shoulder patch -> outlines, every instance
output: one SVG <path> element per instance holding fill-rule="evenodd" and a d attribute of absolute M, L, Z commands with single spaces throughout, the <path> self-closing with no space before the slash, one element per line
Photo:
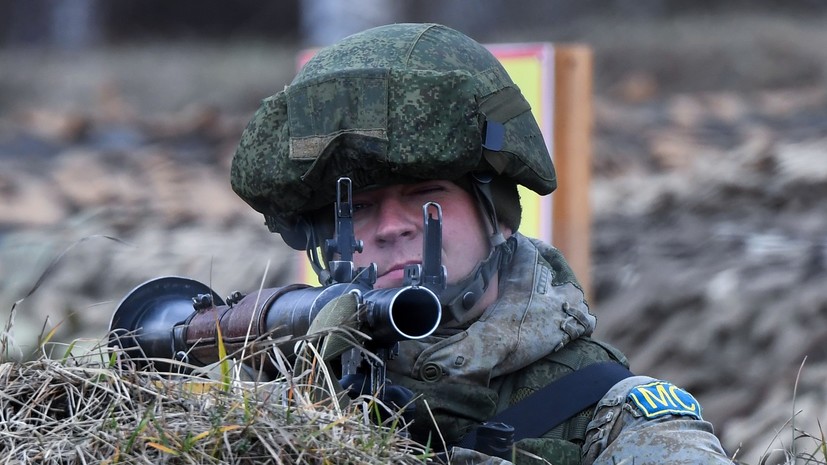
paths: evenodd
<path fill-rule="evenodd" d="M 630 391 L 628 397 L 643 413 L 648 418 L 655 418 L 666 415 L 679 415 L 690 416 L 701 420 L 701 407 L 699 403 L 690 393 L 667 382 L 658 381 L 637 386 Z"/>

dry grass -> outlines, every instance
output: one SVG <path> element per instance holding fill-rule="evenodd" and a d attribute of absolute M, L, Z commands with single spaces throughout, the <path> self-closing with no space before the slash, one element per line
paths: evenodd
<path fill-rule="evenodd" d="M 803 412 L 797 409 L 795 403 L 797 396 L 799 383 L 806 358 L 805 358 L 800 366 L 793 391 L 793 414 L 790 418 L 778 431 L 759 459 L 758 465 L 827 465 L 827 440 L 820 422 L 817 420 L 818 432 L 814 434 L 797 427 L 797 419 Z M 734 459 L 738 465 L 749 465 L 749 462 L 741 462 L 737 450 Z M 772 447 L 780 444 L 781 447 Z M 785 438 L 786 434 L 791 434 Z"/>
<path fill-rule="evenodd" d="M 201 368 L 174 360 L 141 359 L 133 349 L 129 354 L 109 343 L 127 335 L 116 331 L 99 341 L 52 342 L 60 325 L 42 329 L 35 357 L 26 357 L 14 343 L 14 322 L 19 304 L 35 292 L 61 259 L 63 253 L 50 264 L 25 297 L 12 304 L 5 329 L 0 329 L 0 465 L 11 464 L 364 464 L 421 464 L 434 455 L 427 448 L 409 439 L 401 413 L 382 404 L 379 400 L 367 394 L 352 402 L 343 394 L 318 349 L 334 332 L 336 341 L 355 341 L 355 335 L 346 328 L 319 332 L 289 340 L 258 341 L 259 353 L 227 354 L 218 327 L 218 364 Z M 233 359 L 267 359 L 277 370 L 273 381 L 248 381 L 249 373 Z M 294 347 L 301 340 L 301 349 L 291 363 L 278 348 L 282 343 Z M 166 367 L 175 373 L 154 371 L 152 367 Z"/>
<path fill-rule="evenodd" d="M 429 455 L 423 447 L 406 438 L 397 417 L 378 427 L 372 422 L 370 404 L 356 403 L 340 406 L 336 396 L 327 395 L 329 383 L 311 382 L 324 373 L 311 359 L 311 368 L 292 376 L 289 366 L 281 379 L 271 382 L 216 381 L 190 375 L 163 376 L 156 372 L 137 371 L 118 361 L 118 354 L 102 344 L 83 356 L 66 355 L 56 358 L 44 356 L 29 362 L 7 362 L 0 365 L 0 463 L 83 464 L 215 464 L 352 464 L 423 463 Z"/>

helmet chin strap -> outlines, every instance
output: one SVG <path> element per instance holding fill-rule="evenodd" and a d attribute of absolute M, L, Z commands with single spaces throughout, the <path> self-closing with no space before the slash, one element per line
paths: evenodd
<path fill-rule="evenodd" d="M 471 175 L 471 185 L 478 204 L 484 217 L 489 220 L 492 227 L 492 234 L 489 238 L 491 249 L 489 256 L 478 264 L 476 268 L 466 277 L 455 283 L 448 285 L 440 295 L 440 300 L 445 311 L 443 323 L 450 322 L 462 323 L 466 314 L 479 300 L 488 288 L 491 279 L 499 270 L 504 265 L 510 262 L 516 247 L 516 238 L 512 237 L 506 240 L 501 232 L 494 205 L 490 183 L 493 177 L 487 173 L 476 173 Z"/>

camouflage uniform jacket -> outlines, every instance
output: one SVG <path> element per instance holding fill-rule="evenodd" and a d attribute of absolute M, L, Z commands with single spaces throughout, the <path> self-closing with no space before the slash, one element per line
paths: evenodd
<path fill-rule="evenodd" d="M 576 278 L 560 253 L 542 242 L 516 234 L 517 246 L 512 262 L 499 278 L 499 298 L 477 319 L 461 328 L 441 329 L 425 340 L 403 342 L 400 346 L 400 356 L 389 363 L 389 379 L 417 392 L 416 418 L 409 428 L 415 439 L 450 447 L 477 425 L 549 383 L 581 367 L 603 360 L 613 360 L 626 364 L 625 358 L 616 349 L 589 338 L 597 322 L 590 313 Z M 650 464 L 708 464 L 729 463 L 709 423 L 702 420 L 698 403 L 691 395 L 673 385 L 646 377 L 636 376 L 617 383 L 599 402 L 539 438 L 517 441 L 514 459 L 517 464 L 538 463 L 604 465 L 619 463 Z M 454 448 L 451 463 L 510 463 L 464 449 Z"/>

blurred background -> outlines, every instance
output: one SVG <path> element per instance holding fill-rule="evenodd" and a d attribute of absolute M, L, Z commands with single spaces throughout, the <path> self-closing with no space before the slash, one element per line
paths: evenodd
<path fill-rule="evenodd" d="M 573 0 L 363 0 L 199 1 L 0 0 L 0 316 L 5 323 L 14 304 L 14 357 L 30 357 L 40 334 L 57 327 L 56 339 L 102 338 L 118 300 L 141 282 L 160 275 L 185 275 L 209 284 L 220 293 L 286 284 L 295 274 L 296 256 L 264 227 L 262 218 L 231 193 L 228 171 L 235 144 L 260 99 L 277 92 L 293 78 L 297 53 L 378 24 L 408 21 L 441 22 L 486 43 L 543 41 L 588 44 L 594 52 L 594 113 L 592 277 L 597 334 L 629 354 L 633 371 L 670 379 L 697 395 L 727 450 L 754 464 L 765 449 L 789 445 L 793 436 L 787 421 L 799 410 L 795 425 L 815 435 L 827 408 L 827 210 L 827 30 L 827 1 L 615 0 L 588 2 Z"/>

